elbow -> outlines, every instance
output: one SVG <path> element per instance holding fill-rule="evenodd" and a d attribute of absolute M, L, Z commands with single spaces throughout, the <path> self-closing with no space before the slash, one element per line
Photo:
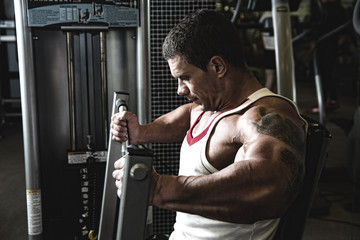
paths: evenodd
<path fill-rule="evenodd" d="M 260 202 L 254 202 L 238 204 L 238 206 L 230 208 L 224 221 L 232 223 L 241 224 L 253 224 L 256 222 L 269 219 L 274 219 L 281 218 L 287 211 L 288 207 L 286 199 L 280 198 L 276 199 L 272 198 L 272 199 L 266 201 Z"/>
<path fill-rule="evenodd" d="M 248 199 L 235 207 L 236 211 L 232 211 L 229 214 L 230 221 L 235 223 L 246 224 L 252 224 L 259 221 L 270 219 L 275 219 L 283 217 L 287 211 L 293 200 L 298 195 L 290 194 L 288 193 L 285 186 L 277 185 L 276 187 L 275 185 L 269 189 L 265 190 L 261 193 L 258 192 Z"/>

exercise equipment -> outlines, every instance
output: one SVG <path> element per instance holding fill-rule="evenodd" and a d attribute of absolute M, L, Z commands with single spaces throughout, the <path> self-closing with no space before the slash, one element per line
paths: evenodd
<path fill-rule="evenodd" d="M 41 239 L 64 240 L 70 239 L 87 240 L 98 236 L 99 222 L 106 164 L 112 96 L 112 92 L 128 92 L 132 97 L 129 107 L 137 115 L 142 123 L 149 121 L 149 85 L 148 50 L 145 46 L 148 42 L 146 2 L 129 0 L 121 1 L 86 0 L 77 1 L 27 0 L 14 0 L 21 94 L 24 146 L 29 239 Z"/>
<path fill-rule="evenodd" d="M 105 179 L 101 212 L 99 232 L 99 240 L 112 240 L 110 239 L 122 240 L 145 239 L 148 233 L 146 231 L 146 224 L 148 209 L 148 200 L 151 182 L 152 160 L 152 154 L 150 150 L 146 148 L 140 148 L 133 146 L 128 146 L 127 142 L 120 144 L 112 140 L 110 135 L 108 150 Z M 122 156 L 125 156 L 125 160 L 122 193 L 120 204 L 118 204 L 116 192 L 117 192 L 112 175 L 115 161 Z M 113 110 L 112 116 L 118 112 L 127 111 L 127 103 L 128 95 L 121 93 L 114 93 Z"/>
<path fill-rule="evenodd" d="M 332 137 L 330 132 L 319 122 L 304 115 L 303 116 L 308 123 L 308 131 L 306 143 L 305 172 L 304 180 L 302 189 L 285 214 L 281 219 L 275 236 L 274 240 L 301 240 L 305 229 L 306 221 L 310 213 L 312 204 L 316 191 L 317 186 L 324 167 L 326 158 L 328 151 L 328 147 Z"/>

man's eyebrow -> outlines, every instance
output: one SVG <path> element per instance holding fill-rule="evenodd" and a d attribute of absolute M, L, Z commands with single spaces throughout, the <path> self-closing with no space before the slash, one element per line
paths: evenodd
<path fill-rule="evenodd" d="M 189 78 L 189 75 L 183 74 L 179 75 L 174 76 L 175 79 L 180 79 Z"/>

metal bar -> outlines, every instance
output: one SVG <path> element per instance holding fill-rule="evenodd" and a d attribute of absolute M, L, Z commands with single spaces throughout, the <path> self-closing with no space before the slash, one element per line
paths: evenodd
<path fill-rule="evenodd" d="M 322 82 L 320 73 L 318 65 L 318 49 L 319 48 L 315 47 L 313 55 L 313 62 L 315 78 L 315 82 L 316 92 L 319 110 L 319 121 L 320 123 L 325 125 L 326 121 L 326 117 L 325 106 L 323 97 L 323 93 Z"/>
<path fill-rule="evenodd" d="M 16 42 L 16 36 L 12 35 L 3 35 L 1 36 L 0 37 L 0 43 L 3 42 Z"/>
<path fill-rule="evenodd" d="M 135 148 L 130 148 L 129 146 L 125 161 L 121 200 L 120 201 L 119 215 L 117 231 L 117 240 L 142 240 L 146 238 L 146 226 L 148 210 L 148 204 L 151 180 L 152 176 L 151 174 L 152 168 L 152 156 L 151 152 L 145 149 Z"/>
<path fill-rule="evenodd" d="M 96 125 L 95 121 L 96 117 L 95 97 L 94 74 L 95 74 L 94 67 L 94 55 L 95 55 L 93 47 L 94 43 L 93 38 L 93 34 L 88 32 L 84 33 L 86 40 L 86 66 L 87 76 L 86 81 L 87 79 L 87 84 L 88 106 L 87 104 L 88 110 L 88 124 L 89 124 L 87 137 L 88 135 L 87 149 L 91 150 L 93 146 L 93 139 L 96 139 Z"/>
<path fill-rule="evenodd" d="M 278 94 L 282 95 L 296 102 L 296 94 L 295 77 L 292 44 L 290 13 L 289 3 L 288 0 L 272 0 L 272 13 L 274 33 L 275 46 L 276 64 L 277 84 L 277 88 Z"/>
<path fill-rule="evenodd" d="M 117 211 L 116 211 L 118 204 L 117 189 L 114 183 L 114 179 L 112 177 L 112 173 L 114 169 L 114 165 L 115 161 L 121 157 L 121 150 L 120 143 L 116 142 L 111 139 L 111 135 L 109 133 L 109 139 L 107 160 L 105 176 L 104 188 L 103 193 L 101 213 L 100 217 L 99 234 L 99 240 L 111 240 L 115 238 L 115 234 L 117 219 Z M 115 92 L 113 97 L 112 114 L 113 115 L 118 112 L 118 108 L 115 103 L 120 99 L 127 103 L 129 97 L 127 93 L 123 93 Z"/>
<path fill-rule="evenodd" d="M 107 93 L 107 72 L 106 67 L 107 69 L 106 54 L 106 33 L 104 32 L 100 32 L 100 60 L 101 68 L 100 66 L 101 76 L 101 91 L 102 111 L 102 120 L 104 124 L 104 142 L 106 147 L 108 144 L 108 134 L 109 130 L 108 125 L 108 114 Z"/>
<path fill-rule="evenodd" d="M 20 117 L 23 115 L 20 113 L 8 113 L 4 112 L 4 116 L 7 117 Z"/>
<path fill-rule="evenodd" d="M 140 4 L 141 8 L 140 17 L 140 26 L 137 33 L 138 36 L 137 41 L 137 64 L 138 68 L 137 83 L 137 96 L 138 118 L 140 123 L 144 124 L 149 122 L 151 116 L 151 112 L 150 81 L 151 78 L 150 73 L 150 26 L 150 0 L 141 0 Z"/>
<path fill-rule="evenodd" d="M 138 118 L 140 123 L 143 124 L 150 122 L 151 118 L 151 89 L 150 52 L 150 0 L 140 0 L 140 25 L 137 29 L 137 59 L 136 59 L 138 68 L 137 81 L 137 102 Z M 151 235 L 153 231 L 153 219 L 152 215 L 153 209 L 151 206 L 148 208 L 147 227 L 147 235 Z"/>
<path fill-rule="evenodd" d="M 2 103 L 20 103 L 21 101 L 21 99 L 2 99 Z"/>
<path fill-rule="evenodd" d="M 146 235 L 146 226 L 148 209 L 148 201 L 151 181 L 152 155 L 148 150 L 136 148 L 128 148 L 128 143 L 127 141 L 122 144 L 122 154 L 126 157 L 125 161 L 121 200 L 120 201 L 119 214 L 116 235 L 116 240 L 128 240 L 139 239 L 137 240 L 145 239 Z M 123 101 L 117 100 L 116 105 L 119 109 L 119 112 L 127 111 L 127 106 Z"/>
<path fill-rule="evenodd" d="M 81 113 L 81 119 L 79 116 L 79 121 L 77 121 L 78 126 L 81 126 L 81 132 L 77 131 L 77 137 L 78 137 L 77 141 L 79 145 L 78 148 L 88 146 L 88 140 L 90 136 L 91 132 L 90 120 L 89 105 L 89 99 L 88 66 L 88 56 L 87 47 L 88 43 L 87 39 L 86 32 L 80 32 L 79 35 L 79 60 L 78 60 L 80 75 L 78 80 L 79 88 L 76 92 L 82 92 L 78 100 L 81 102 L 81 106 L 77 106 L 76 113 Z"/>
<path fill-rule="evenodd" d="M 71 150 L 74 151 L 76 150 L 76 129 L 75 98 L 75 85 L 74 78 L 75 80 L 74 71 L 74 65 L 73 44 L 73 37 L 71 32 L 67 32 L 66 34 L 67 38 L 67 44 L 66 42 L 67 52 L 67 60 L 68 82 L 68 86 L 69 102 L 70 130 L 70 140 Z"/>
<path fill-rule="evenodd" d="M 0 20 L 0 28 L 11 29 L 15 29 L 15 21 L 11 20 Z"/>
<path fill-rule="evenodd" d="M 326 123 L 326 119 L 325 104 L 323 98 L 322 82 L 320 74 L 316 74 L 315 77 L 315 82 L 317 98 L 319 110 L 319 122 L 325 125 Z"/>
<path fill-rule="evenodd" d="M 32 37 L 30 29 L 27 24 L 27 0 L 14 0 L 15 19 L 16 25 L 18 58 L 19 64 L 20 89 L 21 93 L 22 115 L 24 147 L 25 171 L 26 189 L 27 203 L 28 229 L 29 239 L 34 240 L 41 239 L 43 231 L 42 220 L 41 190 L 40 177 L 40 167 L 39 150 L 37 145 L 39 141 L 37 119 L 36 94 L 33 60 L 32 41 Z"/>
<path fill-rule="evenodd" d="M 108 30 L 108 27 L 106 26 L 61 26 L 61 29 L 65 31 L 72 31 L 87 30 L 91 30 L 89 31 L 95 30 L 99 30 L 101 31 Z"/>

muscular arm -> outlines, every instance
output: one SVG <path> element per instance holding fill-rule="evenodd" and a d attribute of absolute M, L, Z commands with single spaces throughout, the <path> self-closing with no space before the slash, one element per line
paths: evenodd
<path fill-rule="evenodd" d="M 295 198 L 303 176 L 303 163 L 305 140 L 305 135 L 300 126 L 295 124 L 287 118 L 276 114 L 259 114 L 254 111 L 255 116 L 243 116 L 239 124 L 243 131 L 241 137 L 244 145 L 237 152 L 234 163 L 214 174 L 203 176 L 155 176 L 156 183 L 153 192 L 152 203 L 156 206 L 203 216 L 214 219 L 237 223 L 250 223 L 260 220 L 279 217 L 285 212 L 291 201 Z M 272 126 L 268 126 L 269 120 Z M 290 133 L 288 128 L 293 129 Z"/>
<path fill-rule="evenodd" d="M 114 140 L 122 142 L 128 140 L 125 137 L 128 132 L 130 139 L 130 144 L 135 144 L 133 145 L 160 142 L 177 142 L 182 141 L 190 125 L 190 119 L 191 109 L 193 108 L 193 104 L 185 104 L 170 112 L 158 118 L 149 124 L 139 125 L 137 118 L 135 115 L 129 112 L 125 112 L 114 115 L 112 119 L 112 128 L 111 132 Z"/>

